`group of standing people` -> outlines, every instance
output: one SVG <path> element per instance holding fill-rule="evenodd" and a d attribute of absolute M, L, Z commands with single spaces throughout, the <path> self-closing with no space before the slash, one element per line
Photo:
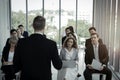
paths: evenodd
<path fill-rule="evenodd" d="M 62 39 L 62 48 L 60 51 L 60 55 L 59 55 L 57 47 L 56 42 L 46 38 L 44 34 L 44 32 L 46 20 L 44 17 L 40 16 L 36 16 L 33 21 L 33 25 L 34 33 L 28 37 L 28 32 L 22 33 L 25 32 L 20 30 L 23 28 L 23 25 L 19 25 L 18 27 L 19 29 L 17 30 L 13 29 L 10 31 L 11 37 L 9 38 L 8 39 L 5 46 L 3 50 L 2 57 L 2 66 L 1 68 L 5 74 L 5 76 L 6 80 L 10 80 L 15 79 L 15 73 L 20 71 L 20 79 L 23 80 L 52 80 L 51 74 L 52 76 L 51 67 L 51 61 L 53 65 L 58 71 L 57 80 L 75 80 L 76 77 L 80 77 L 81 76 L 78 72 L 78 68 L 79 68 L 78 64 L 79 60 L 78 54 L 79 52 L 77 40 L 77 35 L 76 35 L 72 26 L 67 27 L 65 30 L 66 34 Z M 99 36 L 96 32 L 96 29 L 93 27 L 92 26 L 89 30 L 91 38 L 87 40 L 85 46 L 86 46 L 85 51 L 85 60 L 86 68 L 84 72 L 84 74 L 85 80 L 92 80 L 92 73 L 101 73 L 106 74 L 106 80 L 111 80 L 112 73 L 111 72 L 108 68 L 107 66 L 108 60 L 109 59 L 108 52 L 106 47 L 103 43 Z M 95 59 L 100 62 L 102 63 L 101 68 L 100 70 L 96 70 L 91 66 L 93 59 Z M 95 51 L 96 45 L 97 47 L 97 51 Z"/>

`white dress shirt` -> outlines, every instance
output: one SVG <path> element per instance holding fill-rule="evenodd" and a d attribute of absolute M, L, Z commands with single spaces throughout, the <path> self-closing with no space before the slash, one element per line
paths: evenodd
<path fill-rule="evenodd" d="M 95 58 L 97 61 L 100 61 L 99 58 L 98 48 L 99 44 L 95 45 L 93 45 Z"/>

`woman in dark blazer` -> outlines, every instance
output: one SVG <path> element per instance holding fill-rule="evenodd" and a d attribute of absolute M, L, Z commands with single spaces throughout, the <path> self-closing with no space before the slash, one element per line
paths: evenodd
<path fill-rule="evenodd" d="M 14 52 L 18 39 L 15 37 L 11 37 L 8 42 L 9 42 L 10 46 L 9 47 L 7 46 L 4 47 L 2 54 L 2 60 L 1 58 L 2 65 L 1 69 L 3 72 L 4 74 L 5 72 L 5 80 L 11 80 L 15 78 L 14 70 L 13 66 L 13 62 Z"/>

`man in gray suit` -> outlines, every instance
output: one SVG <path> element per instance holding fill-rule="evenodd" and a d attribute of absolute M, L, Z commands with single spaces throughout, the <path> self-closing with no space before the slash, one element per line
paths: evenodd
<path fill-rule="evenodd" d="M 58 50 L 56 44 L 57 43 L 53 41 L 46 38 L 43 34 L 45 26 L 45 18 L 41 16 L 36 16 L 38 17 L 35 17 L 33 22 L 34 34 L 33 34 L 29 37 L 20 39 L 18 42 L 15 53 L 13 62 L 14 64 L 14 66 L 16 70 L 16 72 L 19 71 L 21 71 L 21 80 L 52 80 L 51 74 L 52 76 L 51 69 L 51 60 L 52 62 L 54 67 L 58 70 L 62 68 L 62 62 L 60 58 L 59 59 Z"/>

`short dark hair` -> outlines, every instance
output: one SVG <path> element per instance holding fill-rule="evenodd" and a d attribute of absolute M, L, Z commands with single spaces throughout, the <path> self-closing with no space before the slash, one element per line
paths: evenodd
<path fill-rule="evenodd" d="M 42 16 L 36 16 L 33 21 L 33 28 L 36 30 L 40 30 L 44 29 L 45 25 L 45 21 L 46 21 L 44 17 Z"/>
<path fill-rule="evenodd" d="M 91 36 L 93 35 L 97 35 L 97 37 L 99 37 L 98 33 L 92 33 Z"/>
<path fill-rule="evenodd" d="M 11 35 L 14 31 L 17 32 L 17 30 L 15 29 L 11 29 L 10 32 Z"/>
<path fill-rule="evenodd" d="M 68 26 L 66 29 L 65 27 L 65 31 L 67 31 L 69 29 L 70 30 Z"/>
<path fill-rule="evenodd" d="M 69 26 L 70 31 L 73 33 L 74 33 L 74 29 L 73 26 Z"/>
<path fill-rule="evenodd" d="M 24 27 L 21 23 L 19 26 L 18 24 L 18 28 L 23 27 Z"/>
<path fill-rule="evenodd" d="M 93 29 L 94 30 L 96 31 L 96 28 L 95 27 L 91 27 L 90 26 L 89 31 Z"/>

